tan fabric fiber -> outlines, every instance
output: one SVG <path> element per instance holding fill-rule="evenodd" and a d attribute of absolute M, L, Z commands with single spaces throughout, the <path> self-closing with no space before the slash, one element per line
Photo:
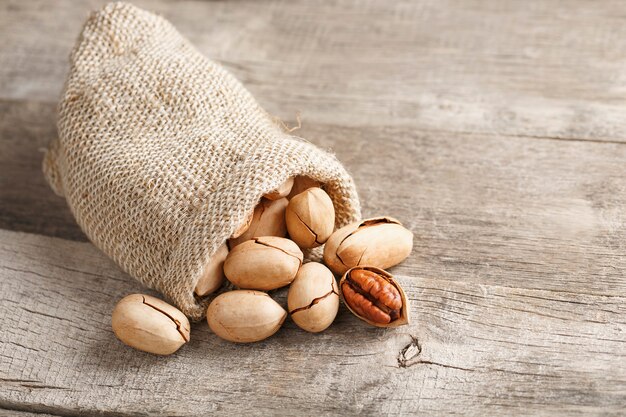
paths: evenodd
<path fill-rule="evenodd" d="M 274 189 L 292 175 L 306 175 L 323 183 L 336 208 L 338 227 L 360 217 L 360 207 L 353 180 L 335 157 L 298 138 L 288 135 L 275 125 L 250 94 L 230 73 L 202 55 L 163 18 L 125 3 L 111 3 L 89 18 L 70 58 L 70 71 L 59 107 L 58 140 L 51 144 L 43 162 L 44 173 L 54 191 L 64 196 L 77 221 L 92 242 L 140 282 L 159 291 L 191 318 L 197 320 L 204 316 L 208 300 L 195 298 L 193 290 L 205 264 L 259 201 L 262 195 Z"/>

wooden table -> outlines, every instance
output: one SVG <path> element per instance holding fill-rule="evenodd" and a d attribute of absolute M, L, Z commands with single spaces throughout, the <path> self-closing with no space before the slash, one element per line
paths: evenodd
<path fill-rule="evenodd" d="M 121 296 L 145 290 L 88 242 L 62 200 L 50 191 L 41 174 L 42 149 L 55 135 L 56 105 L 68 67 L 68 55 L 89 10 L 102 6 L 102 0 L 12 1 L 0 2 L 0 360 L 0 416 L 39 413 L 58 415 L 331 415 L 453 415 L 623 415 L 626 409 L 626 144 L 626 17 L 622 2 L 492 1 L 342 1 L 322 3 L 303 1 L 137 1 L 138 5 L 163 14 L 202 51 L 231 70 L 271 113 L 293 125 L 299 110 L 304 125 L 297 134 L 335 152 L 355 177 L 367 217 L 384 213 L 401 219 L 416 235 L 414 253 L 394 270 L 408 292 L 414 320 L 408 327 L 388 331 L 367 327 L 342 308 L 334 326 L 320 335 L 306 334 L 289 321 L 276 336 L 254 345 L 235 345 L 217 339 L 203 322 L 192 326 L 192 341 L 170 358 L 157 357 L 129 349 L 115 339 L 110 326 L 110 313 Z"/>

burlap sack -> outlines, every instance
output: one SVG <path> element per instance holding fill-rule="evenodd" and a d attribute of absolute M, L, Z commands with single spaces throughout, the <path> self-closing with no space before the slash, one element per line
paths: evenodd
<path fill-rule="evenodd" d="M 247 90 L 227 71 L 198 52 L 163 18 L 124 3 L 112 3 L 89 18 L 71 55 L 71 68 L 59 109 L 58 140 L 51 143 L 43 163 L 44 174 L 54 191 L 64 196 L 77 221 L 91 241 L 136 279 L 162 293 L 193 320 L 204 317 L 207 301 L 194 296 L 193 289 L 210 257 L 244 220 L 263 194 L 275 189 L 290 176 L 305 175 L 322 182 L 333 201 L 337 214 L 336 225 L 341 226 L 360 216 L 359 202 L 352 179 L 335 157 L 300 139 L 284 133 L 259 106 Z"/>

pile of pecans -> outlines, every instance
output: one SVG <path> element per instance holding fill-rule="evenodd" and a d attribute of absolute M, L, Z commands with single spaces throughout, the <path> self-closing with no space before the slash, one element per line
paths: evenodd
<path fill-rule="evenodd" d="M 391 217 L 371 218 L 334 230 L 335 212 L 331 199 L 318 183 L 306 177 L 291 178 L 275 191 L 264 196 L 244 224 L 219 248 L 196 285 L 194 293 L 204 297 L 222 288 L 226 279 L 238 289 L 221 293 L 212 301 L 207 310 L 207 324 L 217 336 L 229 341 L 243 343 L 261 341 L 277 332 L 289 314 L 296 325 L 309 332 L 320 332 L 329 327 L 337 315 L 340 297 L 351 312 L 366 323 L 380 327 L 394 327 L 409 323 L 409 307 L 404 291 L 392 275 L 383 270 L 402 262 L 412 251 L 413 234 Z M 112 325 L 114 333 L 124 343 L 137 349 L 161 355 L 171 354 L 189 341 L 190 325 L 184 314 L 171 305 L 149 295 L 133 294 L 122 299 L 113 310 Z M 310 262 L 303 264 L 303 249 L 315 248 L 325 243 L 323 255 L 324 263 Z M 265 292 L 289 285 L 286 310 Z M 338 285 L 334 274 L 341 277 Z"/>

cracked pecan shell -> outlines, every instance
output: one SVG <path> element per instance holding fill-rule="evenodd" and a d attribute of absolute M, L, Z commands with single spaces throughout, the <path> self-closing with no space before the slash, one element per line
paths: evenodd
<path fill-rule="evenodd" d="M 159 355 L 168 355 L 173 353 L 190 340 L 190 324 L 187 318 L 180 310 L 157 298 L 148 295 L 138 294 L 131 294 L 119 301 L 112 314 L 112 328 L 117 338 L 125 344 L 139 350 Z"/>
<path fill-rule="evenodd" d="M 234 248 L 240 244 L 256 237 L 267 236 L 285 237 L 287 233 L 285 218 L 285 211 L 289 201 L 285 198 L 280 198 L 276 200 L 261 199 L 252 213 L 252 217 L 248 217 L 240 226 L 228 242 L 230 249 Z"/>
<path fill-rule="evenodd" d="M 326 192 L 319 188 L 311 188 L 293 197 L 290 201 L 285 212 L 286 223 L 290 238 L 302 248 L 313 248 L 325 243 L 333 231 L 335 220 L 335 213 L 332 201 Z"/>
<path fill-rule="evenodd" d="M 382 268 L 389 268 L 401 262 L 409 256 L 412 250 L 413 242 L 413 233 L 407 229 L 396 219 L 389 217 L 376 217 L 353 223 L 335 231 L 327 241 L 324 250 L 324 262 L 335 274 L 343 274 L 349 269 L 355 266 L 366 265 Z"/>
<path fill-rule="evenodd" d="M 294 242 L 289 239 L 271 236 L 262 236 L 247 241 L 237 246 L 229 252 L 224 263 L 224 272 L 228 280 L 238 287 L 244 289 L 250 289 L 267 291 L 288 285 L 293 281 L 303 261 L 303 253 Z"/>
<path fill-rule="evenodd" d="M 335 278 L 330 270 L 325 266 L 316 262 L 309 262 L 301 267 L 295 279 L 290 286 L 288 294 L 288 309 L 293 321 L 302 329 L 311 332 L 321 332 L 330 326 L 337 315 L 339 304 L 339 292 Z"/>

